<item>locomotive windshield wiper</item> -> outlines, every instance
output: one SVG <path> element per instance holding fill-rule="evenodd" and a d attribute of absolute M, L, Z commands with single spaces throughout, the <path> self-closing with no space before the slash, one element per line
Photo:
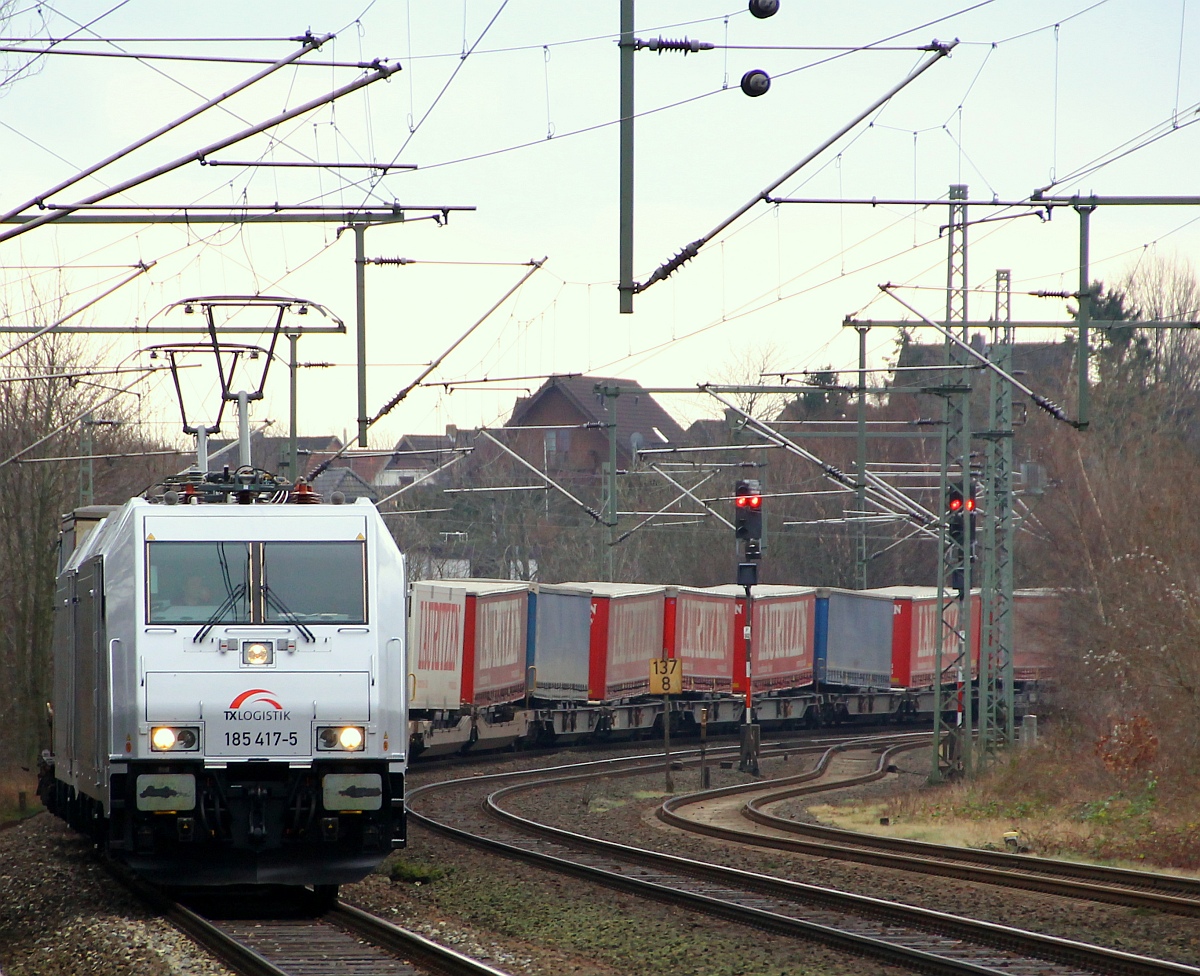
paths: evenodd
<path fill-rule="evenodd" d="M 315 637 L 311 630 L 303 623 L 295 613 L 285 606 L 279 597 L 272 591 L 268 585 L 264 582 L 261 588 L 265 601 L 277 611 L 286 620 L 296 626 L 307 642 L 315 642 Z"/>
<path fill-rule="evenodd" d="M 226 598 L 210 616 L 193 637 L 193 642 L 197 643 L 203 640 L 226 612 L 233 607 L 237 600 L 245 593 L 246 587 L 245 583 L 240 583 L 231 590 Z"/>

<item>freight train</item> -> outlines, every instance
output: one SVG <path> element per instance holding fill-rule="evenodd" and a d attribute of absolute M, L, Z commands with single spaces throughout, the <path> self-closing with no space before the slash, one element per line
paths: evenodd
<path fill-rule="evenodd" d="M 551 584 L 475 579 L 413 581 L 409 592 L 410 724 L 412 756 L 603 738 L 637 738 L 661 732 L 664 720 L 684 734 L 700 727 L 733 730 L 751 707 L 754 720 L 767 728 L 812 727 L 849 721 L 910 721 L 933 715 L 939 638 L 943 641 L 940 684 L 957 692 L 979 676 L 983 604 L 977 591 L 970 597 L 971 668 L 956 664 L 959 603 L 950 603 L 941 627 L 937 588 L 908 586 L 859 591 L 803 586 L 759 585 L 752 589 L 750 641 L 747 645 L 745 590 L 735 585 L 700 588 L 648 584 L 586 582 Z M 1058 596 L 1051 590 L 1021 590 L 1015 595 L 1014 704 L 1018 714 L 1034 705 L 1052 679 Z M 650 692 L 651 661 L 678 658 L 682 672 L 681 693 L 669 701 Z"/>
<path fill-rule="evenodd" d="M 52 752 L 42 756 L 38 791 L 46 807 L 92 838 L 106 852 L 149 880 L 178 885 L 273 883 L 311 886 L 329 898 L 339 884 L 361 879 L 405 838 L 404 788 L 407 758 L 405 560 L 372 503 L 322 504 L 312 492 L 247 467 L 220 473 L 193 472 L 147 498 L 136 498 L 117 509 L 82 509 L 64 519 L 55 611 Z"/>
<path fill-rule="evenodd" d="M 932 713 L 939 628 L 936 589 L 911 587 L 864 591 L 769 585 L 754 586 L 749 644 L 743 589 L 590 582 L 555 584 L 473 579 L 405 581 L 405 562 L 375 507 L 364 500 L 346 506 L 248 467 L 220 474 L 194 472 L 119 508 L 83 508 L 65 518 L 55 606 L 53 748 L 40 763 L 39 793 L 46 807 L 92 838 L 105 852 L 151 880 L 178 885 L 273 883 L 314 886 L 325 898 L 368 872 L 405 838 L 404 781 L 410 758 L 481 749 L 650 736 L 669 721 L 673 730 L 733 729 L 747 710 L 767 729 L 865 720 L 908 721 Z M 1052 674 L 1048 637 L 1058 598 L 1050 591 L 1021 591 L 1017 594 L 1016 681 L 1026 698 Z M 680 660 L 683 687 L 672 702 L 650 693 L 650 662 L 666 657 Z M 947 635 L 941 684 L 970 682 L 954 668 L 955 650 Z M 972 597 L 972 677 L 978 673 L 980 600 Z"/>

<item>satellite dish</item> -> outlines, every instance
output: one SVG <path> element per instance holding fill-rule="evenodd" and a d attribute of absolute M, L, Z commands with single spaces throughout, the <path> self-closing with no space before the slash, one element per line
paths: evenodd
<path fill-rule="evenodd" d="M 637 454 L 643 446 L 644 438 L 640 432 L 635 431 L 630 436 L 630 445 L 632 453 Z"/>

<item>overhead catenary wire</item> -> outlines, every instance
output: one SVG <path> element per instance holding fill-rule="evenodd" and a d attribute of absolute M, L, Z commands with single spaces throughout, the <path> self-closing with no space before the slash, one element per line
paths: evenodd
<path fill-rule="evenodd" d="M 648 515 L 639 523 L 619 536 L 611 542 L 611 546 L 616 546 L 653 520 L 666 514 L 668 509 L 677 504 L 685 498 L 690 498 L 697 500 L 693 492 L 719 473 L 715 470 L 709 473 L 690 489 L 684 488 L 660 470 L 658 473 L 676 487 L 682 489 L 682 493 L 677 496 L 657 511 Z M 716 515 L 730 528 L 734 528 L 732 524 L 705 505 L 706 511 L 710 514 Z M 693 515 L 698 513 L 671 513 L 679 515 Z"/>
<path fill-rule="evenodd" d="M 31 335 L 0 352 L 0 361 L 42 336 L 56 329 L 72 318 L 101 301 L 155 266 L 156 261 L 149 264 L 140 264 L 137 270 L 106 291 L 52 323 L 36 331 Z"/>
<path fill-rule="evenodd" d="M 482 428 L 477 431 L 478 436 L 484 437 L 500 448 L 505 453 L 534 473 L 539 478 L 585 512 L 597 523 L 603 523 L 603 517 L 600 512 L 580 500 L 568 490 L 491 434 L 488 430 Z"/>
<path fill-rule="evenodd" d="M 200 161 L 206 156 L 262 132 L 287 120 L 301 115 L 389 76 L 400 69 L 398 64 L 390 65 L 381 63 L 374 71 L 342 87 L 252 126 L 247 130 L 222 139 L 203 148 L 189 153 L 161 166 L 91 195 L 71 205 L 58 207 L 28 221 L 0 232 L 0 243 L 74 212 L 84 206 L 109 198 L 194 161 Z"/>
<path fill-rule="evenodd" d="M 409 134 L 395 154 L 392 161 L 397 161 L 403 153 L 417 132 L 438 104 L 456 78 L 463 67 L 495 23 L 508 4 L 508 0 L 502 0 L 501 4 L 476 39 L 469 50 L 464 49 L 458 62 L 443 86 L 419 120 L 411 126 Z"/>
<path fill-rule="evenodd" d="M 366 423 L 368 429 L 389 413 L 407 397 L 428 376 L 460 345 L 500 307 L 535 273 L 541 268 L 548 258 L 527 262 L 530 270 L 515 284 L 438 357 L 411 382 L 401 390 L 371 418 Z M 336 454 L 318 466 L 313 473 L 314 477 L 324 471 L 336 460 L 345 454 L 349 447 L 347 443 Z"/>
<path fill-rule="evenodd" d="M 878 46 L 886 41 L 915 31 L 936 23 L 953 18 L 962 14 L 967 13 L 982 6 L 985 6 L 994 0 L 984 0 L 984 2 L 969 6 L 963 9 L 936 19 L 929 21 L 922 25 L 902 31 L 892 35 L 888 38 L 884 38 L 871 44 L 859 46 L 862 49 L 867 49 Z M 676 104 L 684 104 L 695 99 L 688 99 Z M 530 45 L 531 48 L 536 47 L 543 47 L 546 45 Z M 723 18 L 709 18 L 710 20 L 721 19 Z M 664 106 L 664 108 L 669 108 L 674 106 Z M 725 17 L 726 24 L 728 21 L 728 17 Z M 717 92 L 711 92 L 707 94 L 714 94 Z M 536 143 L 530 143 L 526 145 L 531 145 Z M 461 57 L 461 55 L 456 55 L 456 57 Z M 802 68 L 794 70 L 804 70 Z M 642 113 L 646 115 L 651 113 Z M 597 127 L 588 127 L 592 129 Z M 806 67 L 810 67 L 813 65 L 805 66 Z M 578 130 L 581 131 L 589 131 L 587 130 Z M 522 148 L 520 147 L 511 147 L 514 148 Z M 817 62 L 821 64 L 825 62 Z M 785 72 L 789 74 L 793 72 Z M 503 152 L 507 150 L 499 150 Z M 434 164 L 438 166 L 442 164 Z M 696 96 L 699 97 L 706 97 L 704 96 Z M 839 57 L 844 55 L 838 55 Z M 428 166 L 423 168 L 429 168 Z"/>
<path fill-rule="evenodd" d="M 977 75 L 977 77 L 978 77 L 978 76 Z"/>
<path fill-rule="evenodd" d="M 316 38 L 309 35 L 300 49 L 274 62 L 270 66 L 191 110 L 173 121 L 140 138 L 125 148 L 91 165 L 69 178 L 6 212 L 0 217 L 0 221 L 14 217 L 34 206 L 43 206 L 47 198 L 73 185 L 191 120 L 210 108 L 246 89 L 278 70 L 296 61 L 308 53 L 319 48 L 331 35 Z M 8 239 L 0 235 L 0 240 Z"/>
<path fill-rule="evenodd" d="M 769 197 L 771 193 L 879 108 L 919 77 L 934 64 L 948 55 L 957 42 L 945 44 L 932 44 L 927 47 L 934 53 L 899 83 L 807 154 L 797 163 L 763 190 L 701 237 L 684 246 L 679 253 L 661 265 L 643 282 L 633 282 L 634 293 L 642 292 L 658 281 L 665 279 L 687 261 L 696 256 L 701 248 L 756 205 Z"/>
<path fill-rule="evenodd" d="M 18 460 L 42 444 L 56 436 L 64 430 L 80 421 L 89 414 L 120 396 L 127 393 L 153 373 L 165 371 L 159 368 L 151 367 L 142 371 L 142 375 L 127 385 L 114 391 L 111 395 L 89 406 L 40 438 L 12 455 L 0 463 L 0 469 Z"/>
<path fill-rule="evenodd" d="M 981 1 L 866 44 L 837 50 L 833 57 L 820 60 L 774 75 L 778 78 L 823 65 L 855 53 L 876 49 L 890 41 L 956 18 L 996 2 L 996 0 Z M 474 154 L 421 165 L 423 170 L 475 161 L 493 156 L 544 145 L 547 140 L 540 138 Z M 631 117 L 641 119 L 729 91 L 727 81 L 718 88 L 644 111 L 637 112 Z M 559 141 L 572 136 L 581 135 L 618 125 L 621 119 L 617 118 L 560 133 L 555 132 L 554 140 Z M 481 54 L 540 49 L 547 45 L 537 44 L 501 49 L 486 49 L 474 53 Z M 706 22 L 699 20 L 654 27 L 646 30 L 665 30 Z M 585 38 L 580 40 L 617 39 L 619 34 L 607 34 L 596 38 Z M 461 58 L 461 54 L 456 52 L 428 57 Z M 726 16 L 707 18 L 708 21 L 729 20 Z M 422 56 L 417 55 L 409 60 L 420 60 Z M 569 41 L 561 43 L 578 43 L 581 41 Z M 550 42 L 548 46 L 555 47 L 555 42 Z"/>
<path fill-rule="evenodd" d="M 0 53 L 30 54 L 40 56 L 66 56 L 153 61 L 169 61 L 261 65 L 275 65 L 275 59 L 210 55 L 152 53 L 125 51 L 81 51 L 52 47 L 39 49 L 10 44 L 0 44 Z M 327 61 L 296 62 L 298 67 L 325 68 L 344 68 L 364 70 L 373 66 L 371 62 Z M 108 44 L 121 40 L 114 38 L 100 38 Z"/>
<path fill-rule="evenodd" d="M 406 66 L 407 68 L 407 65 Z"/>

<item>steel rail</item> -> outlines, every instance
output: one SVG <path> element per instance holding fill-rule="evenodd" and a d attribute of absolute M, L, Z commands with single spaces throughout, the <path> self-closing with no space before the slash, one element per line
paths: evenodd
<path fill-rule="evenodd" d="M 336 903 L 316 918 L 239 918 L 217 922 L 115 865 L 107 864 L 112 875 L 141 899 L 154 906 L 166 920 L 241 976 L 321 976 L 363 971 L 373 961 L 363 956 L 372 955 L 392 973 L 399 958 L 423 971 L 441 976 L 509 976 L 504 972 L 352 906 Z"/>
<path fill-rule="evenodd" d="M 468 788 L 477 790 L 513 777 L 512 773 L 432 784 L 409 793 L 410 815 L 430 829 L 484 849 L 670 903 L 682 904 L 701 912 L 883 958 L 929 972 L 962 973 L 1014 972 L 1024 965 L 1042 966 L 1037 972 L 1051 972 L 1043 960 L 1051 960 L 1067 968 L 1083 965 L 1088 971 L 1161 976 L 1165 974 L 1200 974 L 1200 968 L 1141 956 L 928 910 L 727 868 L 593 838 L 529 821 L 501 809 L 500 800 L 514 793 L 596 776 L 594 770 L 547 780 L 518 782 L 487 795 L 482 801 L 488 814 L 502 819 L 519 837 L 501 839 L 412 810 L 412 801 L 439 790 L 452 789 L 461 802 Z M 865 935 L 840 925 L 788 916 L 797 903 L 807 904 L 813 912 L 833 911 L 873 921 L 855 924 L 909 927 L 898 943 L 889 942 L 881 931 Z M 959 957 L 964 947 L 956 941 L 946 956 L 935 951 L 946 939 L 971 941 L 976 947 L 974 961 Z M 762 894 L 778 900 L 774 907 L 762 908 Z M 1009 950 L 1019 952 L 1025 959 L 998 958 Z M 733 903 L 740 898 L 759 902 L 757 907 Z M 708 890 L 686 890 L 698 881 Z M 588 857 L 602 860 L 602 866 L 586 863 Z M 538 849 L 537 845 L 553 847 L 554 854 Z M 527 780 L 536 771 L 520 772 Z M 914 948 L 914 941 L 924 943 L 926 948 Z"/>
<path fill-rule="evenodd" d="M 832 787 L 808 783 L 813 773 L 789 779 L 790 785 L 764 792 L 761 784 L 752 784 L 670 798 L 658 809 L 659 820 L 679 829 L 727 841 L 960 879 L 1138 908 L 1149 908 L 1182 915 L 1200 915 L 1200 881 L 1161 874 L 971 848 L 963 848 L 868 834 L 801 822 L 767 813 L 764 808 L 792 797 L 824 791 Z M 777 837 L 688 818 L 678 811 L 718 797 L 753 792 L 761 794 L 746 801 L 740 812 L 746 819 L 790 836 Z M 882 753 L 875 771 L 834 784 L 832 789 L 869 782 L 885 775 L 893 749 Z"/>
<path fill-rule="evenodd" d="M 350 905 L 338 904 L 327 916 L 334 923 L 344 928 L 438 973 L 443 973 L 447 976 L 507 976 L 504 972 L 393 924 Z"/>

